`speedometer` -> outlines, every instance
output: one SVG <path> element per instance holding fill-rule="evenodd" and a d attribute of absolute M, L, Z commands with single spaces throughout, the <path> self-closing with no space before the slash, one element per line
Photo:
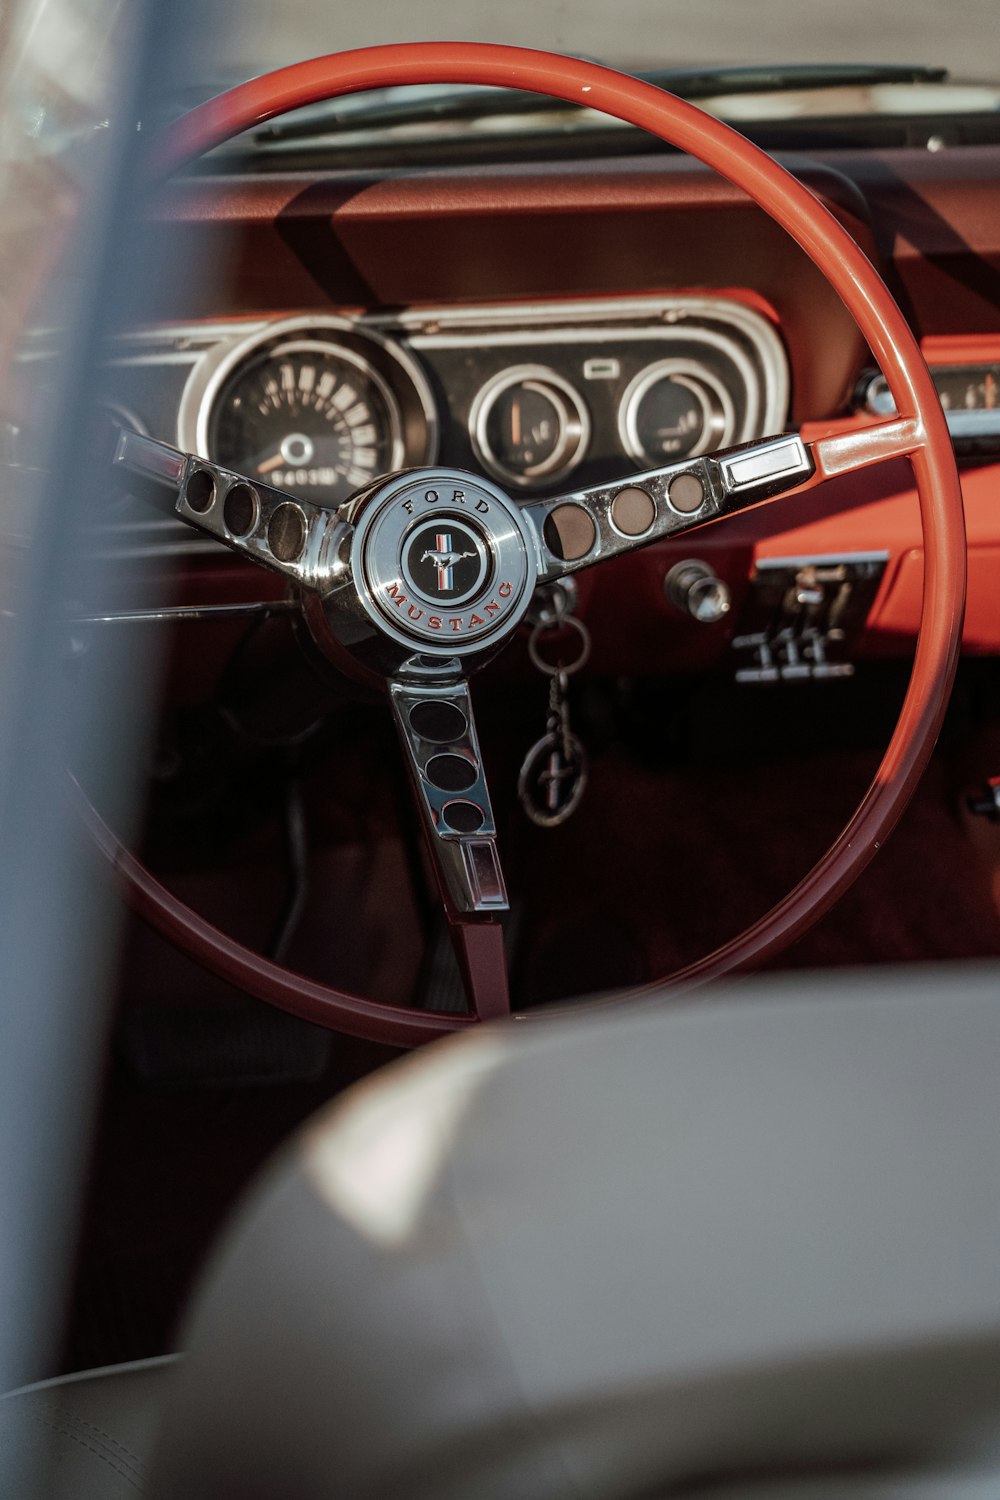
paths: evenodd
<path fill-rule="evenodd" d="M 236 369 L 218 392 L 209 423 L 208 446 L 216 462 L 320 504 L 338 504 L 379 475 L 400 467 L 403 459 L 402 426 L 398 405 L 384 380 L 362 356 L 335 345 L 302 340 L 274 346 Z"/>
<path fill-rule="evenodd" d="M 436 416 L 433 397 L 422 371 L 406 349 L 369 328 L 338 318 L 293 318 L 256 326 L 247 337 L 221 342 L 193 371 L 182 398 L 179 422 L 180 445 L 232 470 L 323 506 L 337 506 L 381 476 L 407 465 L 432 461 L 436 444 Z"/>

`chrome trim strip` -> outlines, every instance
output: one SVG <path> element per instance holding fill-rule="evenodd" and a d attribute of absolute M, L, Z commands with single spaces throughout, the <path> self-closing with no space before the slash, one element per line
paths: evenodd
<path fill-rule="evenodd" d="M 520 326 L 544 323 L 552 326 L 604 320 L 618 324 L 652 318 L 669 324 L 688 317 L 722 317 L 749 333 L 761 324 L 773 334 L 773 330 L 760 313 L 735 299 L 709 295 L 668 294 L 660 296 L 614 296 L 531 302 L 515 302 L 408 309 L 398 313 L 369 315 L 371 323 L 391 325 L 405 332 L 443 332 L 460 328 Z"/>
<path fill-rule="evenodd" d="M 874 550 L 788 556 L 755 558 L 754 567 L 758 572 L 774 569 L 800 568 L 810 566 L 824 567 L 845 564 L 861 564 L 885 562 L 889 560 L 890 554 L 888 550 Z"/>
<path fill-rule="evenodd" d="M 154 324 L 135 329 L 127 330 L 115 336 L 112 346 L 119 344 L 132 344 L 147 345 L 163 342 L 176 347 L 186 343 L 201 346 L 206 349 L 219 342 L 231 340 L 235 337 L 247 337 L 255 329 L 265 328 L 269 322 L 268 318 L 255 317 L 218 321 Z"/>
<path fill-rule="evenodd" d="M 154 367 L 178 365 L 183 366 L 194 366 L 204 356 L 199 350 L 188 353 L 179 353 L 171 350 L 164 352 L 119 356 L 108 363 L 120 368 Z"/>
<path fill-rule="evenodd" d="M 168 558 L 182 558 L 212 555 L 224 564 L 227 560 L 227 555 L 221 552 L 215 541 L 192 538 L 192 540 L 166 543 L 151 543 L 127 546 L 118 546 L 95 549 L 92 555 L 97 558 L 133 561 Z"/>
<path fill-rule="evenodd" d="M 950 409 L 945 412 L 946 421 L 950 433 L 955 437 L 979 437 L 1000 436 L 1000 409 L 981 408 L 964 410 Z"/>
<path fill-rule="evenodd" d="M 302 606 L 298 600 L 278 600 L 241 603 L 182 606 L 166 606 L 154 609 L 111 611 L 96 615 L 66 618 L 63 623 L 69 626 L 128 623 L 184 623 L 299 614 Z"/>

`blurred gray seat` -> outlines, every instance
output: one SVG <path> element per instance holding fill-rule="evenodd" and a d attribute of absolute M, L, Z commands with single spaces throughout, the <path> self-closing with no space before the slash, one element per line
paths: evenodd
<path fill-rule="evenodd" d="M 0 1399 L 0 1446 L 26 1441 L 26 1452 L 36 1474 L 30 1493 L 58 1500 L 130 1500 L 145 1492 L 149 1477 L 148 1460 L 164 1402 L 167 1378 L 176 1357 L 167 1356 L 37 1383 Z"/>
<path fill-rule="evenodd" d="M 166 1401 L 150 1490 L 157 1500 L 309 1500 L 338 1495 L 386 1500 L 508 1500 L 555 1496 L 637 1497 L 685 1491 L 782 1495 L 904 1495 L 1000 1493 L 1000 1001 L 994 970 L 948 971 L 756 981 L 674 1011 L 647 1006 L 495 1029 L 440 1045 L 389 1068 L 318 1115 L 270 1167 L 209 1267 L 185 1337 L 186 1359 L 162 1375 Z"/>

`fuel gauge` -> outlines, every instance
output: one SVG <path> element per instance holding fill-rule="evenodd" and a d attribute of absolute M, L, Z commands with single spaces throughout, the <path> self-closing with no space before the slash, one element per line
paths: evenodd
<path fill-rule="evenodd" d="M 523 366 L 509 368 L 492 377 L 479 391 L 470 410 L 469 427 L 473 449 L 484 468 L 502 481 L 521 488 L 560 481 L 580 462 L 591 435 L 588 411 L 574 386 L 545 366 Z"/>

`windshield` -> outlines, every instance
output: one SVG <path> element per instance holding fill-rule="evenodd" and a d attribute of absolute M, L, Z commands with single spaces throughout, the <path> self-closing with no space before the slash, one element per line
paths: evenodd
<path fill-rule="evenodd" d="M 343 7 L 310 0 L 277 10 L 268 0 L 247 0 L 235 26 L 228 6 L 211 10 L 211 30 L 182 97 L 165 103 L 173 115 L 239 81 L 320 54 L 401 41 L 474 41 L 540 48 L 588 58 L 638 74 L 736 126 L 766 150 L 918 146 L 933 150 L 996 140 L 1000 124 L 1000 51 L 991 45 L 997 19 L 996 0 L 960 0 L 952 7 L 900 0 L 848 0 L 842 5 L 793 4 L 788 0 L 706 0 L 696 8 L 686 0 L 624 0 L 614 7 L 601 0 L 514 0 L 504 8 L 479 0 L 457 7 L 445 0 L 401 0 L 376 7 Z M 486 162 L 508 154 L 508 140 L 554 158 L 660 148 L 586 109 L 557 106 L 514 91 L 440 87 L 379 91 L 285 116 L 279 126 L 254 130 L 238 149 L 260 155 L 267 170 L 296 166 L 295 141 L 380 165 L 420 165 L 447 152 L 455 162 Z"/>
<path fill-rule="evenodd" d="M 817 62 L 909 63 L 942 65 L 957 82 L 1000 82 L 1000 48 L 997 44 L 997 0 L 958 0 L 947 6 L 936 0 L 844 0 L 822 5 L 809 0 L 698 0 L 618 0 L 509 0 L 500 7 L 491 0 L 419 0 L 363 6 L 331 5 L 325 0 L 277 6 L 272 0 L 244 0 L 238 11 L 220 10 L 209 52 L 220 76 L 246 76 L 323 52 L 403 40 L 468 40 L 501 42 L 585 55 L 627 69 Z"/>

